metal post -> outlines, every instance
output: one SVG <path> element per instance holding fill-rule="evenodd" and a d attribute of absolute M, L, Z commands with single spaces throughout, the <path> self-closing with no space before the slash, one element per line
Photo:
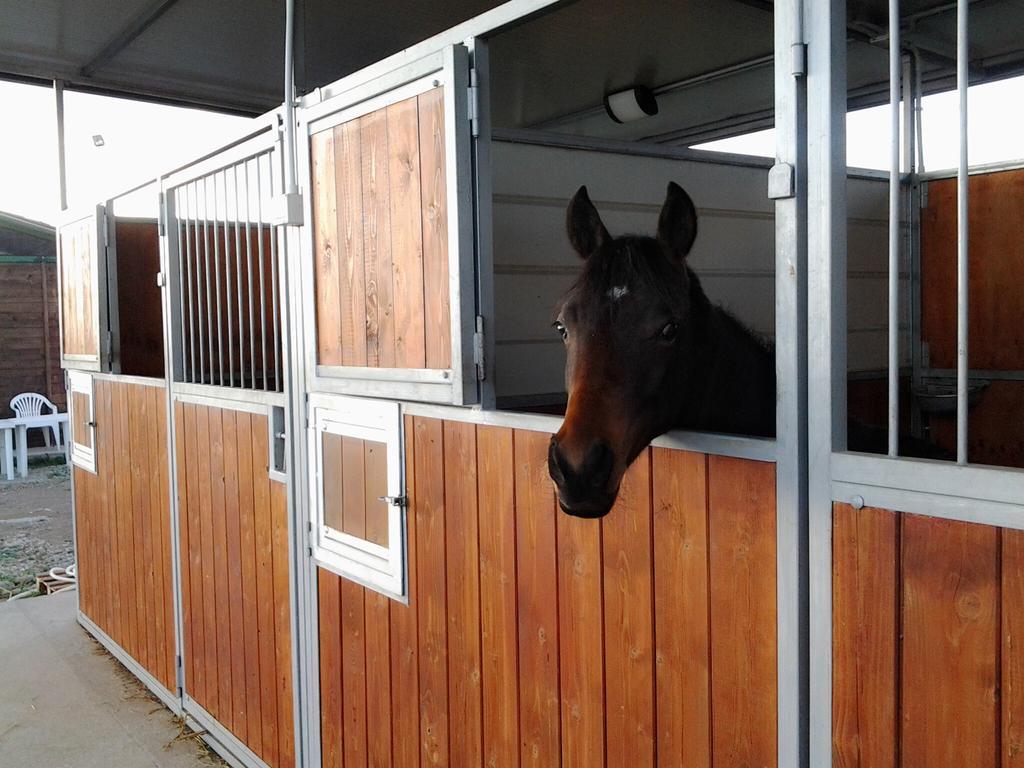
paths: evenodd
<path fill-rule="evenodd" d="M 968 164 L 968 20 L 969 0 L 957 0 L 957 77 L 959 128 L 959 160 L 957 178 L 957 269 L 958 273 L 957 296 L 957 462 L 964 465 L 967 461 L 968 415 L 968 281 L 969 277 Z"/>
<path fill-rule="evenodd" d="M 890 168 L 889 191 L 889 233 L 888 338 L 888 455 L 894 457 L 898 456 L 899 430 L 899 247 L 900 225 L 901 166 L 900 106 L 901 55 L 900 46 L 900 11 L 899 0 L 889 0 L 889 57 L 890 101 Z"/>
<path fill-rule="evenodd" d="M 64 88 L 62 80 L 54 80 L 53 84 L 55 100 L 56 114 L 57 148 L 59 194 L 58 198 L 59 208 L 62 212 L 67 209 L 66 166 L 65 143 L 64 108 Z"/>
<path fill-rule="evenodd" d="M 294 77 L 294 0 L 286 0 L 285 46 L 284 59 L 284 158 L 284 168 L 285 194 L 293 194 L 297 192 L 297 183 L 295 165 L 295 156 Z"/>

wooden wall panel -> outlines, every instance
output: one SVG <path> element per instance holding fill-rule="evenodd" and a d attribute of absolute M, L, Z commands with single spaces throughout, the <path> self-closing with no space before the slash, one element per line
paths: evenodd
<path fill-rule="evenodd" d="M 1015 766 L 1021 764 L 1022 697 L 1020 691 L 1022 630 L 1022 539 L 1020 531 L 876 509 L 857 510 L 837 503 L 834 510 L 833 568 L 834 618 L 833 752 L 838 766 Z"/>
<path fill-rule="evenodd" d="M 270 766 L 294 766 L 293 683 L 292 679 L 287 502 L 285 486 L 269 477 L 268 423 L 265 415 L 188 403 L 176 405 L 177 429 L 183 450 L 179 451 L 178 470 L 185 493 L 180 496 L 180 535 L 182 544 L 185 692 Z"/>
<path fill-rule="evenodd" d="M 382 597 L 323 569 L 319 570 L 321 735 L 324 765 L 459 766 L 776 766 L 774 466 L 661 449 L 646 451 L 628 472 L 617 508 L 602 521 L 574 519 L 559 512 L 546 468 L 549 434 L 406 416 L 406 454 L 410 599 L 408 605 L 390 600 L 390 613 L 373 607 Z M 380 720 L 378 700 L 390 700 L 390 722 Z M 345 621 L 358 621 L 363 635 L 345 631 Z"/>
<path fill-rule="evenodd" d="M 96 217 L 89 217 L 80 221 L 61 227 L 59 235 L 60 246 L 59 263 L 61 280 L 62 334 L 62 350 L 65 355 L 82 355 L 99 357 L 99 329 L 97 325 L 96 308 L 99 297 L 95 295 L 94 283 L 98 270 L 96 247 Z"/>
<path fill-rule="evenodd" d="M 96 475 L 75 467 L 75 507 L 81 611 L 169 691 L 176 691 L 174 625 L 167 453 L 166 394 L 164 388 L 102 379 L 94 382 L 96 429 Z"/>
<path fill-rule="evenodd" d="M 443 95 L 439 87 L 313 135 L 310 146 L 314 183 L 313 207 L 318 362 L 323 365 L 447 369 L 451 364 L 448 273 L 447 188 L 445 165 Z"/>

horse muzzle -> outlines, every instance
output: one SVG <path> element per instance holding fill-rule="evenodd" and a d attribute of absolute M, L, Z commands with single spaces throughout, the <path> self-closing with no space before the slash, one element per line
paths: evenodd
<path fill-rule="evenodd" d="M 615 464 L 614 453 L 605 442 L 596 442 L 587 449 L 582 462 L 576 467 L 566 456 L 555 435 L 549 444 L 548 463 L 549 474 L 556 485 L 559 505 L 563 512 L 574 516 L 593 519 L 602 517 L 608 513 L 614 504 L 618 490 L 617 482 L 613 489 L 609 489 Z"/>

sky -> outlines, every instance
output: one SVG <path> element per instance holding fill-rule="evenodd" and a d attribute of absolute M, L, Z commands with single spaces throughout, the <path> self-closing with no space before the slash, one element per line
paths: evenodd
<path fill-rule="evenodd" d="M 67 91 L 65 97 L 68 196 L 70 207 L 92 204 L 137 185 L 220 146 L 242 131 L 248 119 L 205 111 Z M 55 114 L 54 95 L 50 88 L 0 81 L 0 112 L 9 118 L 0 122 L 0 210 L 53 224 L 58 219 Z M 974 87 L 969 92 L 969 161 L 976 164 L 1024 157 L 1024 76 Z M 956 92 L 949 92 L 924 98 L 925 167 L 929 170 L 956 167 L 957 153 Z M 848 165 L 858 167 L 887 169 L 889 153 L 888 107 L 884 106 L 851 113 L 848 117 Z M 775 132 L 769 130 L 704 144 L 702 148 L 773 157 Z M 95 147 L 92 136 L 103 136 L 104 146 Z"/>

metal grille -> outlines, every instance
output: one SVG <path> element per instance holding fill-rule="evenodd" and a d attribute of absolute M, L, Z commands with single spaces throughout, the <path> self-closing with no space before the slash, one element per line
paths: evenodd
<path fill-rule="evenodd" d="M 176 379 L 183 382 L 273 392 L 282 392 L 278 246 L 278 228 L 269 223 L 269 213 L 278 180 L 272 151 L 267 151 L 173 188 L 178 247 L 177 258 L 178 281 L 177 311 L 180 338 Z"/>

